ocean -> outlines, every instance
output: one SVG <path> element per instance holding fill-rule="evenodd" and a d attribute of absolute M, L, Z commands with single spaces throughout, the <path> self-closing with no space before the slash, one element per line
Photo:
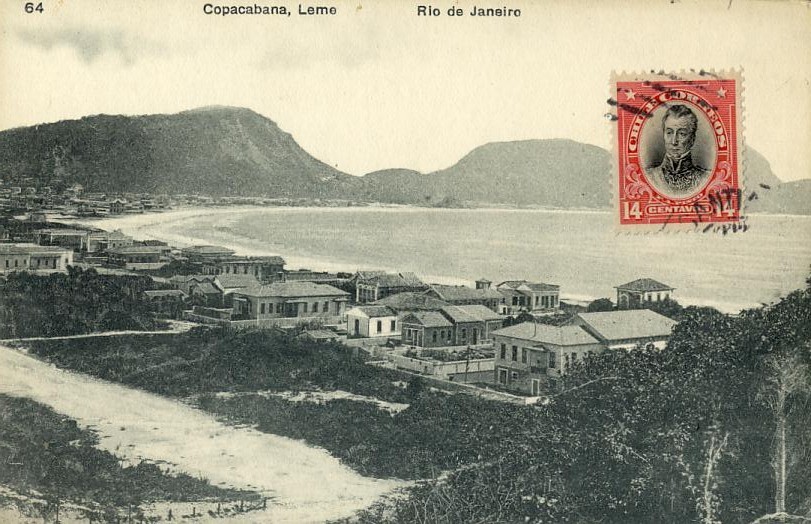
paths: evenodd
<path fill-rule="evenodd" d="M 435 209 L 398 207 L 320 208 L 245 208 L 185 210 L 160 214 L 106 219 L 94 224 L 105 229 L 121 228 L 138 238 L 160 238 L 181 246 L 205 242 L 229 246 L 244 254 L 277 254 L 286 258 L 289 267 L 352 272 L 358 269 L 380 269 L 415 272 L 429 282 L 470 283 L 481 277 L 497 283 L 511 278 L 560 284 L 562 298 L 578 301 L 615 296 L 614 286 L 646 276 L 676 287 L 674 298 L 684 304 L 709 305 L 730 312 L 772 301 L 804 285 L 811 269 L 811 216 L 750 215 L 746 232 L 616 234 L 613 216 L 610 212 L 484 209 Z"/>

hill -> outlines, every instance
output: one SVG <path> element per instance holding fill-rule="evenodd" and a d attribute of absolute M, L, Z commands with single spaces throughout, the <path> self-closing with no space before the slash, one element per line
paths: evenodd
<path fill-rule="evenodd" d="M 124 116 L 101 115 L 0 132 L 0 173 L 5 177 L 30 177 L 42 184 L 53 185 L 79 183 L 88 191 L 112 192 L 197 193 L 215 196 L 256 195 L 291 197 L 332 197 L 350 194 L 358 184 L 357 178 L 338 171 L 311 156 L 272 121 L 248 109 L 225 107 L 209 107 L 172 115 Z"/>

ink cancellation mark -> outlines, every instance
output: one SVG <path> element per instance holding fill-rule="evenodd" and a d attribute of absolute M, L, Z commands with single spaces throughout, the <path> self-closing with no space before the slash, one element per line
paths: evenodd
<path fill-rule="evenodd" d="M 665 75 L 658 73 L 615 78 L 612 84 L 613 97 L 608 103 L 616 108 L 616 114 L 610 114 L 616 125 L 616 150 L 619 226 L 628 226 L 704 230 L 708 224 L 742 224 L 741 208 L 742 200 L 740 116 L 740 76 L 735 74 L 702 73 L 683 75 Z"/>

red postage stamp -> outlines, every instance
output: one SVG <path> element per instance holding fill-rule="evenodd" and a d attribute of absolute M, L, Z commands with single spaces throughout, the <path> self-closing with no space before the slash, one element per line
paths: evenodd
<path fill-rule="evenodd" d="M 650 226 L 701 229 L 712 223 L 739 223 L 741 218 L 742 183 L 741 179 L 740 74 L 703 72 L 692 74 L 674 74 L 624 75 L 613 78 L 614 98 L 608 102 L 616 106 L 617 176 L 619 224 L 623 226 Z"/>

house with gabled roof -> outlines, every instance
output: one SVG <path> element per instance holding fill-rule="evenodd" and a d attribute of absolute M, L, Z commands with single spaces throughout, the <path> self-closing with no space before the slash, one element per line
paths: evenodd
<path fill-rule="evenodd" d="M 252 275 L 261 282 L 270 282 L 283 280 L 285 261 L 281 256 L 248 256 L 226 255 L 224 256 L 207 256 L 200 259 L 201 269 L 202 274 L 227 275 Z"/>
<path fill-rule="evenodd" d="M 423 291 L 428 287 L 413 273 L 359 272 L 353 280 L 355 289 L 355 301 L 358 303 L 371 303 L 397 293 L 419 291 Z"/>
<path fill-rule="evenodd" d="M 397 313 L 388 306 L 376 305 L 355 306 L 347 311 L 347 331 L 349 337 L 387 337 L 400 335 L 400 326 L 397 320 Z"/>
<path fill-rule="evenodd" d="M 453 334 L 453 323 L 441 313 L 437 311 L 416 311 L 404 315 L 400 320 L 403 344 L 422 348 L 452 346 Z"/>
<path fill-rule="evenodd" d="M 453 333 L 450 345 L 477 345 L 485 343 L 492 339 L 492 333 L 501 328 L 503 324 L 503 317 L 487 307 L 479 304 L 458 306 L 452 305 L 444 307 L 439 312 L 453 323 Z"/>
<path fill-rule="evenodd" d="M 235 319 L 263 320 L 285 318 L 317 319 L 321 318 L 344 317 L 345 306 L 350 294 L 327 284 L 318 284 L 310 282 L 276 282 L 268 285 L 259 285 L 236 291 L 233 295 L 234 315 Z"/>
<path fill-rule="evenodd" d="M 566 374 L 568 368 L 592 353 L 598 353 L 604 350 L 603 344 L 595 337 L 578 326 L 554 326 L 530 322 L 526 322 L 494 331 L 495 362 L 494 381 L 507 389 L 537 396 L 546 390 L 558 388 L 560 377 Z"/>
<path fill-rule="evenodd" d="M 499 283 L 495 288 L 502 296 L 499 312 L 507 315 L 514 315 L 524 312 L 554 311 L 560 308 L 560 286 L 552 284 L 522 280 L 510 280 Z"/>
<path fill-rule="evenodd" d="M 618 309 L 635 309 L 642 308 L 645 302 L 657 302 L 671 298 L 675 288 L 650 278 L 642 278 L 621 285 L 616 287 L 617 293 L 617 305 Z"/>
<path fill-rule="evenodd" d="M 388 296 L 373 303 L 375 305 L 383 305 L 389 307 L 399 314 L 402 314 L 415 311 L 437 311 L 450 304 L 423 292 L 404 292 Z"/>
<path fill-rule="evenodd" d="M 181 254 L 191 262 L 201 264 L 205 261 L 212 260 L 221 257 L 226 257 L 234 255 L 235 251 L 229 248 L 220 246 L 206 245 L 197 245 L 186 247 L 181 249 Z"/>
<path fill-rule="evenodd" d="M 503 295 L 496 290 L 488 287 L 482 287 L 472 288 L 465 286 L 461 286 L 432 284 L 426 292 L 429 296 L 439 299 L 452 305 L 460 306 L 471 305 L 480 305 L 488 308 L 495 312 L 498 312 Z"/>
<path fill-rule="evenodd" d="M 608 349 L 632 349 L 638 346 L 663 349 L 666 345 L 677 322 L 651 310 L 645 309 L 628 310 L 586 313 L 579 313 L 572 319 L 572 324 L 578 326 L 596 338 Z"/>

